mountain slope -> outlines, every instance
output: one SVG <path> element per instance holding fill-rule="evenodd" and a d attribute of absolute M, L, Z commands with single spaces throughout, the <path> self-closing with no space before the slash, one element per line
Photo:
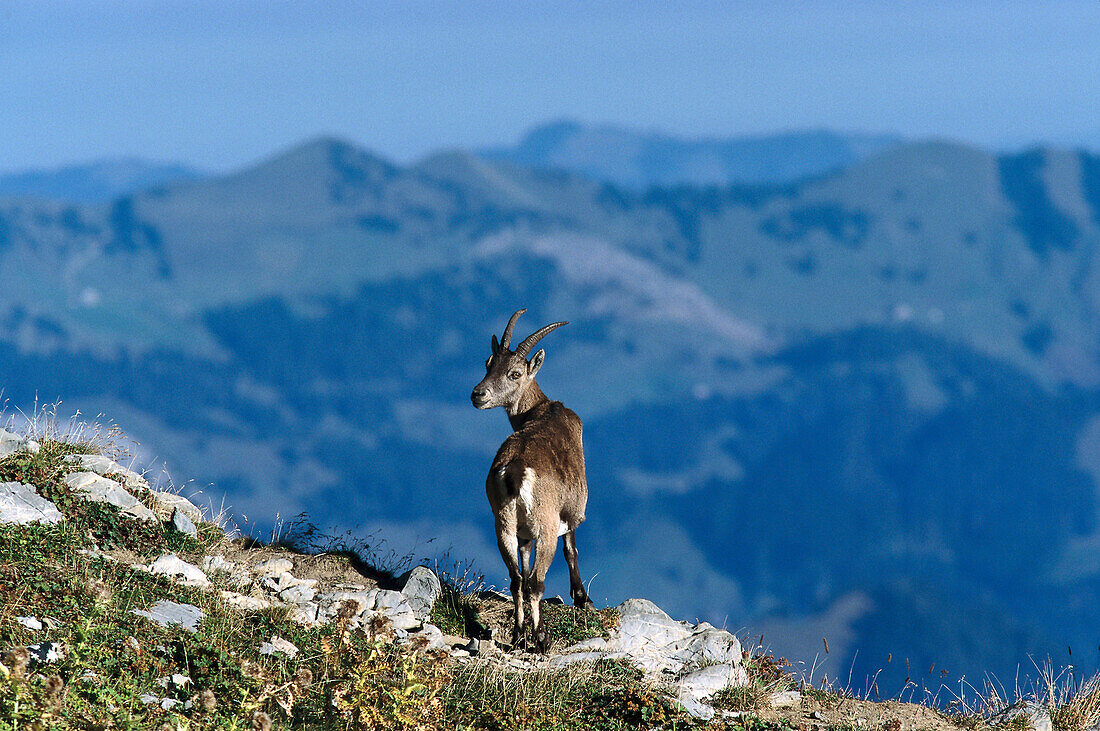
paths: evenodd
<path fill-rule="evenodd" d="M 4 396 L 25 410 L 38 397 L 126 422 L 144 448 L 249 516 L 307 511 L 320 525 L 386 531 L 399 550 L 446 551 L 472 560 L 498 584 L 502 573 L 481 488 L 493 451 L 508 432 L 503 414 L 477 412 L 468 403 L 490 340 L 517 306 L 530 308 L 519 329 L 567 318 L 572 324 L 548 338 L 540 385 L 584 417 L 592 502 L 578 540 L 594 596 L 610 603 L 645 591 L 676 615 L 770 628 L 774 648 L 802 658 L 817 652 L 816 628 L 827 627 L 833 666 L 869 676 L 883 663 L 882 650 L 961 673 L 1010 675 L 1024 652 L 1057 657 L 1070 644 L 1081 668 L 1100 659 L 1081 656 L 1097 611 L 1079 598 L 1097 589 L 1096 479 L 1100 473 L 1096 256 L 1100 235 L 1100 158 L 1044 149 L 1005 157 L 943 142 L 914 143 L 879 152 L 827 176 L 782 186 L 628 189 L 579 177 L 446 152 L 403 168 L 339 140 L 319 139 L 229 176 L 127 196 L 100 207 L 19 199 L 0 202 L 0 366 Z M 926 639 L 943 614 L 963 617 L 967 652 Z M 879 678 L 900 686 L 905 674 L 896 665 Z M 565 584 L 557 565 L 550 588 Z"/>

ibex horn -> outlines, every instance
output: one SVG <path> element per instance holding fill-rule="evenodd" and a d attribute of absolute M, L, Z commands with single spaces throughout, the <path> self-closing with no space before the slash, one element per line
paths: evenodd
<path fill-rule="evenodd" d="M 545 326 L 527 337 L 517 348 L 515 352 L 519 356 L 526 357 L 532 348 L 547 334 L 553 330 L 569 323 L 568 322 L 558 322 Z"/>
<path fill-rule="evenodd" d="M 509 347 L 514 327 L 519 317 L 527 311 L 525 308 L 516 311 L 511 317 L 503 333 L 500 345 L 502 349 L 506 349 Z"/>

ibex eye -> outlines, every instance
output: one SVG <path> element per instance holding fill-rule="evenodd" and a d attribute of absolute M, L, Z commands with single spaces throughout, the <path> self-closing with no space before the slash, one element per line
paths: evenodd
<path fill-rule="evenodd" d="M 512 380 L 518 380 L 522 374 L 518 371 L 513 371 L 509 374 L 509 378 Z"/>

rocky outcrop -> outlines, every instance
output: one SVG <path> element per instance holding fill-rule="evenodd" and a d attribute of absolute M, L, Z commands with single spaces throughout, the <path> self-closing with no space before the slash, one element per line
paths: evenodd
<path fill-rule="evenodd" d="M 15 482 L 0 483 L 0 523 L 56 523 L 62 520 L 63 516 L 53 503 L 38 495 L 34 486 Z"/>

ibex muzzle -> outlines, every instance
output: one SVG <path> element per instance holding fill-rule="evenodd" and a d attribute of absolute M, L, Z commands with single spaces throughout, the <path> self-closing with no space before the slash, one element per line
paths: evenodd
<path fill-rule="evenodd" d="M 548 643 L 539 612 L 546 574 L 552 562 L 559 536 L 564 537 L 563 551 L 569 566 L 571 593 L 575 606 L 592 607 L 580 576 L 574 531 L 585 519 L 587 491 L 580 419 L 560 402 L 547 399 L 534 379 L 546 356 L 541 348 L 528 359 L 529 352 L 546 334 L 567 323 L 559 322 L 543 327 L 522 341 L 515 351 L 508 350 L 516 321 L 526 310 L 520 309 L 511 316 L 499 344 L 494 334 L 485 377 L 473 390 L 470 400 L 479 410 L 504 406 L 514 431 L 499 448 L 486 481 L 487 495 L 494 514 L 498 546 L 509 572 L 515 609 L 513 643 L 520 643 L 525 630 L 524 605 L 529 607 L 536 649 L 546 651 Z"/>

